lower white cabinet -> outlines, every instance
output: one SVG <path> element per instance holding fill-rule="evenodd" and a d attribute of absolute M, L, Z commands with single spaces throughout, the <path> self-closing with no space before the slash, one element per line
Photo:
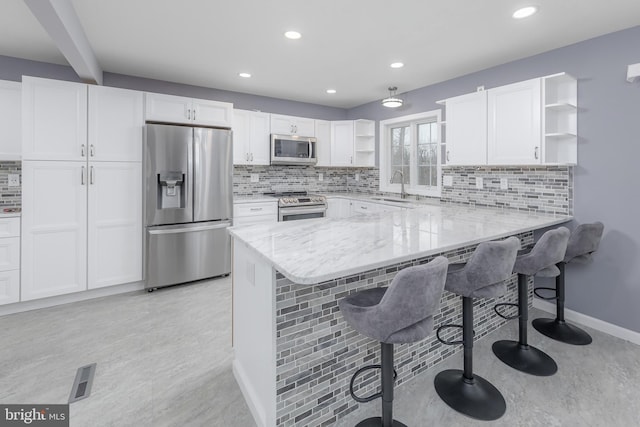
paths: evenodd
<path fill-rule="evenodd" d="M 0 305 L 18 302 L 20 293 L 20 218 L 16 217 L 6 218 L 8 217 L 0 218 Z"/>
<path fill-rule="evenodd" d="M 22 214 L 22 267 L 21 300 L 24 301 L 82 291 L 88 289 L 142 280 L 142 258 L 141 171 L 139 162 L 99 162 L 25 161 L 23 165 Z"/>
<path fill-rule="evenodd" d="M 278 221 L 278 213 L 277 198 L 272 201 L 241 202 L 234 203 L 234 208 L 233 225 L 247 225 L 261 223 L 270 223 Z"/>
<path fill-rule="evenodd" d="M 368 214 L 377 212 L 381 212 L 380 204 L 357 200 L 353 200 L 351 203 L 351 215 Z"/>
<path fill-rule="evenodd" d="M 326 216 L 329 218 L 345 218 L 351 216 L 351 201 L 348 199 L 336 197 L 327 198 L 327 211 Z"/>

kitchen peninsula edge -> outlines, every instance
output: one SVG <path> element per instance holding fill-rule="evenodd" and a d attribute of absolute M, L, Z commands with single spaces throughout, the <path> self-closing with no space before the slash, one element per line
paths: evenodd
<path fill-rule="evenodd" d="M 374 362 L 378 357 L 378 343 L 358 334 L 345 323 L 338 310 L 337 301 L 352 292 L 368 288 L 388 285 L 398 271 L 409 266 L 424 263 L 439 255 L 445 255 L 452 263 L 466 261 L 478 243 L 516 235 L 525 246 L 533 244 L 533 231 L 569 221 L 572 216 L 539 214 L 507 210 L 444 204 L 340 219 L 328 218 L 230 228 L 233 239 L 233 326 L 234 352 L 233 371 L 258 426 L 328 425 L 355 409 L 360 405 L 349 396 L 349 378 L 356 368 Z M 397 386 L 410 379 L 457 351 L 455 347 L 442 346 L 433 335 L 418 343 L 399 346 L 396 351 Z M 516 275 L 508 281 L 508 294 L 494 300 L 478 300 L 475 305 L 477 319 L 481 319 L 475 327 L 477 340 L 506 322 L 492 313 L 493 303 L 516 300 Z M 445 290 L 435 324 L 460 322 L 459 298 Z M 356 389 L 361 396 L 375 391 L 378 384 L 373 377 L 358 383 Z M 458 336 L 460 331 L 453 330 L 447 340 Z"/>

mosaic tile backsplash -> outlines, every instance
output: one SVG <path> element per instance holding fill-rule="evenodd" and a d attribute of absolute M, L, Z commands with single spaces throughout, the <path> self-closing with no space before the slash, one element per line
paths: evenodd
<path fill-rule="evenodd" d="M 0 208 L 9 207 L 17 207 L 21 206 L 21 187 L 8 187 L 8 174 L 21 174 L 21 161 L 0 161 Z"/>
<path fill-rule="evenodd" d="M 464 203 L 473 205 L 514 209 L 524 211 L 560 214 L 573 214 L 573 166 L 519 166 L 508 167 L 486 166 L 479 167 L 463 166 L 449 166 L 443 168 L 443 175 L 452 177 L 453 185 L 442 188 L 441 200 L 447 202 Z M 483 177 L 483 189 L 476 189 L 476 177 Z M 501 177 L 508 181 L 508 190 L 501 189 L 500 183 Z"/>

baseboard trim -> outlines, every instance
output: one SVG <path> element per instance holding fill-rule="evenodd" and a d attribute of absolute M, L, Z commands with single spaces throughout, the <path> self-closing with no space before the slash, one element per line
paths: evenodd
<path fill-rule="evenodd" d="M 566 320 L 575 322 L 594 329 L 631 342 L 640 346 L 640 333 L 588 316 L 584 314 L 570 310 L 565 308 L 565 318 Z M 556 305 L 538 298 L 533 298 L 533 307 L 545 311 L 554 315 L 556 314 Z"/>
<path fill-rule="evenodd" d="M 144 289 L 144 282 L 134 282 L 126 284 L 107 287 L 89 290 L 75 293 L 15 303 L 0 306 L 0 316 L 45 308 L 81 301 L 108 296 L 120 294 Z"/>
<path fill-rule="evenodd" d="M 267 427 L 265 409 L 259 406 L 255 391 L 248 380 L 244 370 L 236 358 L 232 363 L 232 371 L 253 417 L 258 427 Z"/>

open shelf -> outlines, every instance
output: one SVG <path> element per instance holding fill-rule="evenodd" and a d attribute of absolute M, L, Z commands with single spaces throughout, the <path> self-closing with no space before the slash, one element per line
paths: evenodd
<path fill-rule="evenodd" d="M 572 110 L 577 108 L 578 107 L 574 104 L 566 102 L 562 102 L 560 103 L 553 103 L 545 105 L 545 108 L 551 110 L 556 110 L 560 111 L 567 110 Z"/>

